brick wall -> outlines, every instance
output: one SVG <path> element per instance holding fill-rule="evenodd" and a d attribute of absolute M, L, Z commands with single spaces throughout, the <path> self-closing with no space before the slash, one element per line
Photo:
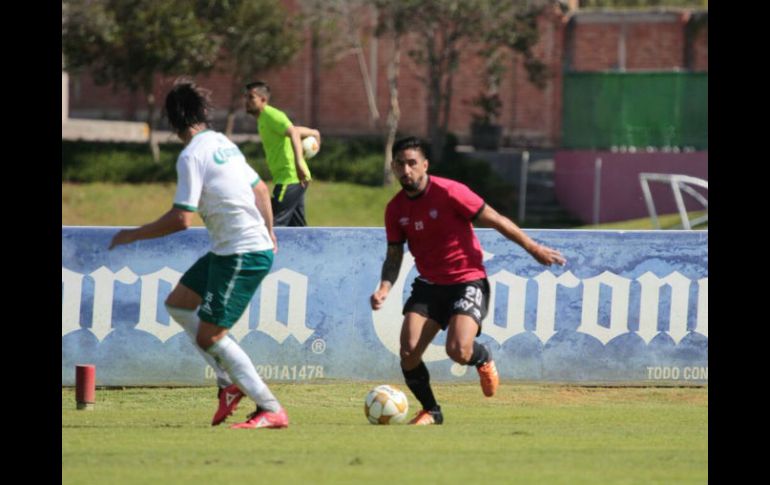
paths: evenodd
<path fill-rule="evenodd" d="M 708 25 L 698 31 L 693 41 L 693 64 L 692 69 L 696 71 L 708 71 Z"/>
<path fill-rule="evenodd" d="M 503 104 L 501 121 L 506 145 L 558 146 L 561 131 L 562 73 L 565 66 L 574 70 L 654 69 L 664 70 L 685 68 L 687 12 L 638 12 L 630 13 L 578 11 L 564 14 L 555 6 L 546 10 L 539 20 L 540 40 L 534 51 L 552 74 L 544 89 L 537 88 L 528 81 L 520 56 L 510 54 L 500 93 Z M 380 116 L 378 124 L 372 121 L 357 59 L 352 53 L 340 57 L 334 65 L 322 67 L 320 72 L 317 128 L 327 134 L 369 134 L 382 132 L 388 109 L 387 63 L 394 47 L 389 39 L 375 39 L 369 33 L 364 40 L 364 55 L 368 65 L 372 48 L 376 46 L 376 102 Z M 69 90 L 70 116 L 106 119 L 142 120 L 146 117 L 144 95 L 95 85 L 88 74 L 70 75 Z M 289 66 L 254 75 L 267 81 L 273 89 L 272 103 L 286 112 L 296 125 L 313 125 L 312 72 L 310 40 L 308 35 L 305 43 Z M 464 142 L 468 140 L 473 108 L 469 101 L 481 90 L 482 61 L 475 56 L 473 47 L 469 46 L 461 57 L 461 66 L 455 77 L 449 128 Z M 406 54 L 410 46 L 408 38 L 402 46 L 400 80 L 401 132 L 425 135 L 427 130 L 425 89 L 418 78 L 422 71 Z M 225 73 L 216 72 L 196 80 L 213 91 L 215 128 L 224 129 L 223 119 L 230 100 L 231 80 Z M 692 69 L 708 70 L 708 25 L 697 30 L 692 42 Z M 255 123 L 243 111 L 239 104 L 236 131 L 253 131 Z M 173 79 L 158 78 L 154 91 L 159 104 Z M 296 9 L 295 1 L 285 0 L 290 9 Z"/>
<path fill-rule="evenodd" d="M 618 56 L 618 40 L 620 36 L 620 28 L 618 24 L 595 23 L 575 26 L 574 55 L 572 63 L 572 68 L 577 71 L 600 71 L 617 68 L 619 63 Z"/>
<path fill-rule="evenodd" d="M 504 133 L 509 135 L 510 142 L 518 145 L 555 146 L 560 138 L 562 95 L 562 61 L 564 54 L 564 41 L 567 18 L 556 9 L 545 11 L 538 23 L 540 39 L 534 50 L 535 56 L 546 64 L 550 77 L 542 89 L 529 82 L 522 55 L 517 55 L 510 91 L 513 105 L 509 107 L 511 119 L 504 126 Z"/>
<path fill-rule="evenodd" d="M 630 11 L 626 12 L 579 12 L 574 15 L 574 47 L 571 67 L 578 71 L 627 70 L 665 70 L 685 68 L 685 32 L 689 15 L 687 11 L 675 12 L 657 12 Z M 698 35 L 696 40 L 698 56 L 707 37 Z"/>

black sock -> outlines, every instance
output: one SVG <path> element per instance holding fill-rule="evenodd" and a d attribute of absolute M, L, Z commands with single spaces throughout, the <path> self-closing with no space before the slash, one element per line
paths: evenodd
<path fill-rule="evenodd" d="M 470 366 L 478 366 L 483 364 L 490 360 L 490 354 L 486 347 L 474 340 L 473 345 L 473 352 L 471 357 L 467 365 Z"/>
<path fill-rule="evenodd" d="M 428 370 L 423 361 L 414 369 L 408 371 L 402 368 L 406 384 L 425 410 L 432 410 L 438 406 L 430 386 L 430 379 Z"/>

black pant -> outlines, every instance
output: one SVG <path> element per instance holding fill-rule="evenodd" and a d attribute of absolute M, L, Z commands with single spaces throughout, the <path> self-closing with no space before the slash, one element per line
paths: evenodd
<path fill-rule="evenodd" d="M 274 188 L 273 195 L 271 199 L 274 226 L 307 226 L 305 215 L 305 196 L 306 188 L 299 184 L 288 184 L 286 185 L 276 184 Z"/>

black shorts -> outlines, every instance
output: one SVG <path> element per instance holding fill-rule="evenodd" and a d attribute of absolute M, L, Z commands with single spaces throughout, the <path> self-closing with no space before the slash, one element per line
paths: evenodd
<path fill-rule="evenodd" d="M 302 227 L 307 226 L 305 214 L 305 196 L 306 188 L 299 184 L 290 184 L 286 185 L 276 184 L 274 188 L 273 195 L 271 202 L 273 214 L 273 222 L 274 226 L 298 226 Z"/>
<path fill-rule="evenodd" d="M 451 285 L 441 285 L 428 283 L 418 277 L 412 285 L 412 292 L 403 309 L 403 313 L 412 312 L 425 316 L 437 322 L 444 331 L 447 327 L 451 316 L 457 314 L 463 314 L 472 317 L 479 327 L 477 337 L 480 333 L 482 322 L 486 316 L 489 308 L 490 288 L 487 278 Z"/>

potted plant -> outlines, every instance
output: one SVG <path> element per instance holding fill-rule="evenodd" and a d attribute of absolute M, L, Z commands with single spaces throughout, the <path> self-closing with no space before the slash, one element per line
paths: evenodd
<path fill-rule="evenodd" d="M 502 63 L 501 57 L 497 49 L 492 49 L 481 54 L 486 58 L 486 67 L 484 71 L 484 88 L 472 101 L 472 105 L 478 109 L 472 114 L 471 133 L 471 143 L 477 150 L 495 150 L 499 149 L 502 132 L 502 126 L 497 123 L 502 107 L 502 102 L 499 95 L 499 87 L 505 68 Z"/>
<path fill-rule="evenodd" d="M 478 112 L 473 114 L 473 120 L 471 124 L 471 142 L 474 147 L 479 150 L 498 150 L 502 133 L 502 126 L 496 123 L 499 117 L 502 103 L 497 92 L 493 93 L 482 93 L 473 99 L 473 105 L 480 109 Z"/>

